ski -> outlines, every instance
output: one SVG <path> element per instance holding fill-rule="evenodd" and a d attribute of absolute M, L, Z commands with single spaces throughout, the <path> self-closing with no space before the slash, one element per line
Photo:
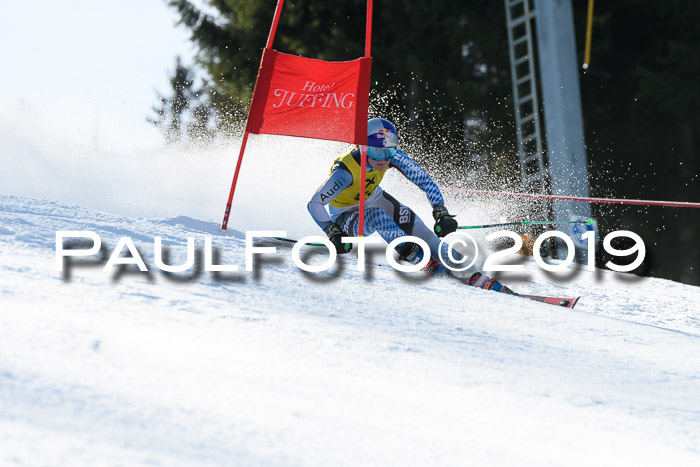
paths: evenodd
<path fill-rule="evenodd" d="M 516 293 L 513 295 L 544 303 L 564 307 L 569 309 L 573 309 L 581 297 L 555 297 L 521 294 Z M 275 243 L 284 246 L 290 245 L 297 242 L 297 240 L 281 237 L 268 237 L 258 239 L 258 241 L 270 243 Z M 325 246 L 322 244 L 318 244 L 312 243 L 308 246 Z"/>
<path fill-rule="evenodd" d="M 532 300 L 544 303 L 560 306 L 571 309 L 573 309 L 577 303 L 580 297 L 553 297 L 532 295 L 522 294 L 518 294 L 518 296 Z"/>
<path fill-rule="evenodd" d="M 298 240 L 282 237 L 258 237 L 255 242 L 262 244 L 277 244 L 281 246 L 292 246 L 298 242 Z M 320 243 L 308 243 L 307 246 L 321 247 L 326 245 Z"/>

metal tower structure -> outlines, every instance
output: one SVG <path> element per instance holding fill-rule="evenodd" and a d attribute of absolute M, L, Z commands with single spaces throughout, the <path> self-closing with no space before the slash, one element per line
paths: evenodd
<path fill-rule="evenodd" d="M 522 187 L 523 191 L 529 193 L 545 193 L 546 187 L 547 172 L 543 154 L 543 146 L 541 130 L 541 121 L 537 88 L 533 33 L 535 12 L 531 8 L 529 0 L 505 0 L 512 82 L 515 111 L 516 128 Z"/>
<path fill-rule="evenodd" d="M 523 191 L 531 193 L 546 193 L 548 179 L 552 194 L 581 197 L 589 197 L 589 184 L 586 157 L 571 0 L 505 0 L 514 99 Z M 552 206 L 555 221 L 587 220 L 591 217 L 590 204 L 570 201 L 553 201 Z M 546 162 L 544 157 L 536 76 L 535 52 L 537 52 L 541 85 L 547 153 Z M 581 232 L 559 229 L 572 237 L 575 243 L 580 240 Z M 536 32 L 537 50 L 535 50 L 533 36 Z M 559 257 L 565 254 L 560 243 Z M 533 216 L 542 212 L 531 212 Z"/>

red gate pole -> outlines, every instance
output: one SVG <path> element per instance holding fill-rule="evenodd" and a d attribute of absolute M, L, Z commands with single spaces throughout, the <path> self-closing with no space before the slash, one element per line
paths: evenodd
<path fill-rule="evenodd" d="M 365 57 L 368 58 L 371 56 L 371 47 L 372 25 L 372 20 L 373 0 L 368 0 L 367 4 L 366 27 L 366 34 L 365 53 Z"/>
<path fill-rule="evenodd" d="M 278 25 L 284 0 L 278 0 L 270 32 L 268 38 L 266 46 L 267 49 L 270 49 L 272 46 Z"/>
<path fill-rule="evenodd" d="M 359 207 L 358 228 L 358 236 L 362 238 L 364 231 L 364 215 L 365 207 L 366 185 L 366 176 L 367 154 L 367 150 L 365 145 L 360 145 L 361 155 L 361 172 L 365 181 L 360 188 L 361 191 Z"/>
<path fill-rule="evenodd" d="M 246 125 L 242 142 L 232 183 L 226 207 L 221 229 L 223 230 L 227 230 L 228 223 L 234 194 L 247 142 L 249 134 L 248 129 L 248 120 L 250 113 L 250 109 L 246 121 Z M 278 0 L 266 46 L 266 49 L 270 49 L 272 46 L 278 25 L 284 0 Z M 253 106 L 252 98 L 250 108 L 254 107 Z M 256 76 L 256 87 L 258 80 Z"/>
<path fill-rule="evenodd" d="M 229 194 L 227 203 L 221 228 L 223 230 L 227 230 L 228 223 L 234 194 L 241 165 L 243 156 L 246 146 L 249 134 L 247 130 L 244 133 L 244 134 L 233 179 Z"/>
<path fill-rule="evenodd" d="M 361 157 L 361 173 L 365 180 L 365 182 L 361 188 L 359 211 L 358 236 L 362 237 L 364 232 L 365 197 L 366 195 L 366 176 L 367 154 L 366 144 L 360 145 Z M 371 55 L 372 16 L 373 0 L 367 0 L 366 28 L 365 57 L 369 58 Z"/>

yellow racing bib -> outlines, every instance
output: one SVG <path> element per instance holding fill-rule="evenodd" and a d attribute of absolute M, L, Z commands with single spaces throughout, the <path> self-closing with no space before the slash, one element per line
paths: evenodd
<path fill-rule="evenodd" d="M 339 163 L 353 175 L 353 184 L 346 188 L 334 199 L 329 204 L 334 207 L 345 207 L 359 204 L 361 183 L 364 178 L 361 174 L 361 167 L 353 155 L 359 153 L 356 149 L 336 159 L 330 172 L 332 172 L 334 167 Z M 374 170 L 366 173 L 365 190 L 365 200 L 369 198 L 374 192 L 381 181 L 389 166 L 383 170 Z"/>

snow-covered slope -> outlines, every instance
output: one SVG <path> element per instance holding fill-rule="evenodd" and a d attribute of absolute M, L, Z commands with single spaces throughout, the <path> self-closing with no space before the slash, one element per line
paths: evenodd
<path fill-rule="evenodd" d="M 218 223 L 188 217 L 156 218 L 125 217 L 58 202 L 6 194 L 0 196 L 0 465 L 696 465 L 700 464 L 700 288 L 656 279 L 641 279 L 605 271 L 570 270 L 564 278 L 546 276 L 531 262 L 526 263 L 527 274 L 501 278 L 519 292 L 584 296 L 574 311 L 472 288 L 444 279 L 421 280 L 403 276 L 386 267 L 371 267 L 366 274 L 355 270 L 355 259 L 347 257 L 337 273 L 306 274 L 293 265 L 289 248 L 258 261 L 255 272 L 245 272 L 242 232 L 219 233 Z M 118 276 L 97 266 L 72 267 L 69 280 L 55 269 L 55 235 L 58 230 L 96 231 L 110 252 L 122 235 L 134 239 L 152 274 L 129 272 Z M 153 238 L 158 236 L 170 247 L 173 265 L 184 260 L 186 236 L 195 236 L 198 248 L 211 236 L 225 264 L 239 264 L 242 273 L 203 273 L 184 279 L 167 277 L 154 267 Z"/>

